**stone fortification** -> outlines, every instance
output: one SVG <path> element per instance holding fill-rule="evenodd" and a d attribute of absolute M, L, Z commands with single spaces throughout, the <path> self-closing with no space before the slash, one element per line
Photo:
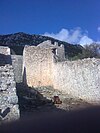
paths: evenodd
<path fill-rule="evenodd" d="M 0 46 L 0 64 L 1 66 L 7 64 L 11 64 L 11 57 L 10 52 L 10 48 L 6 47 Z"/>
<path fill-rule="evenodd" d="M 57 42 L 56 41 L 53 45 L 50 40 L 46 40 L 48 41 L 44 41 L 44 42 L 39 44 L 37 47 L 43 48 L 45 48 L 43 49 L 48 48 L 52 50 L 53 49 L 52 53 L 53 52 L 54 52 L 56 60 L 61 61 L 63 61 L 65 58 L 65 53 L 64 46 L 62 43 L 59 47 Z"/>
<path fill-rule="evenodd" d="M 0 46 L 0 54 L 9 55 L 10 55 L 10 48 L 8 47 Z"/>
<path fill-rule="evenodd" d="M 0 67 L 0 121 L 4 120 L 7 121 L 14 120 L 18 119 L 20 115 L 19 116 L 18 102 L 18 98 L 16 94 L 16 84 L 14 80 L 14 75 L 12 66 L 8 64 L 9 65 L 1 66 Z"/>
<path fill-rule="evenodd" d="M 36 87 L 41 86 L 52 86 L 52 69 L 53 71 L 52 67 L 53 65 L 52 63 L 56 60 L 54 59 L 59 60 L 63 58 L 64 60 L 64 48 L 62 47 L 60 47 L 56 45 L 49 45 L 52 44 L 48 41 L 47 41 L 43 43 L 37 46 L 38 47 L 32 46 L 27 46 L 24 48 L 23 59 L 23 75 L 24 83 L 26 83 L 30 86 L 32 87 L 32 86 Z M 60 57 L 60 54 L 57 54 L 61 52 L 61 48 L 62 49 L 62 53 Z"/>
<path fill-rule="evenodd" d="M 19 113 L 18 102 L 18 98 L 16 94 L 16 86 L 14 74 L 12 65 L 11 64 L 11 60 L 10 49 L 8 47 L 4 47 L 0 46 L 0 123 L 2 120 L 7 121 L 18 119 L 20 115 Z"/>
<path fill-rule="evenodd" d="M 56 43 L 53 48 L 53 45 L 50 46 L 50 43 L 45 42 L 36 47 L 30 46 L 26 46 L 24 50 L 24 55 L 23 59 L 24 63 L 23 67 L 24 83 L 25 83 L 29 86 L 39 87 L 42 86 L 53 86 L 55 90 L 56 89 L 61 90 L 66 93 L 73 95 L 75 97 L 81 98 L 91 103 L 100 103 L 100 59 L 93 59 L 95 58 L 90 59 L 86 59 L 75 61 L 61 61 L 64 60 L 64 55 L 62 60 L 58 60 L 62 58 L 62 55 L 61 55 L 56 53 L 61 53 L 59 50 L 59 45 L 58 47 Z"/>
<path fill-rule="evenodd" d="M 53 55 L 51 49 L 46 49 L 38 47 L 30 46 L 32 47 L 28 46 L 30 47 L 25 47 L 23 57 L 24 62 L 23 65 L 23 74 L 24 72 L 23 76 L 24 74 L 23 80 L 24 78 L 24 83 L 26 82 L 28 85 L 32 87 L 32 86 L 36 87 L 41 86 L 47 86 L 52 85 L 52 77 L 51 79 L 52 71 Z"/>
<path fill-rule="evenodd" d="M 64 92 L 72 95 L 76 97 L 81 98 L 91 103 L 100 103 L 100 59 L 97 59 L 93 58 L 91 59 L 87 59 L 75 61 L 57 62 L 59 63 L 54 64 L 53 71 L 53 85 L 55 89 L 58 89 L 64 91 Z"/>

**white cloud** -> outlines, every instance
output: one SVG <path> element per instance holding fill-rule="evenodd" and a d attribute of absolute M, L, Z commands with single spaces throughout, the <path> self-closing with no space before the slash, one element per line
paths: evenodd
<path fill-rule="evenodd" d="M 92 39 L 88 37 L 88 31 L 84 31 L 84 33 L 79 26 L 78 28 L 72 29 L 70 30 L 62 28 L 64 29 L 60 29 L 62 30 L 57 33 L 49 33 L 47 32 L 43 35 L 46 36 L 53 37 L 53 38 L 63 41 L 74 44 L 81 44 L 82 45 L 89 44 L 93 43 L 93 40 Z"/>
<path fill-rule="evenodd" d="M 83 46 L 87 44 L 90 44 L 94 42 L 92 39 L 87 36 L 83 36 L 80 40 L 79 44 Z"/>
<path fill-rule="evenodd" d="M 47 32 L 43 35 L 47 36 L 52 37 L 56 39 L 58 39 L 62 41 L 67 41 L 67 39 L 69 35 L 69 31 L 66 29 L 62 29 L 59 33 L 53 34 L 55 33 L 49 33 Z"/>

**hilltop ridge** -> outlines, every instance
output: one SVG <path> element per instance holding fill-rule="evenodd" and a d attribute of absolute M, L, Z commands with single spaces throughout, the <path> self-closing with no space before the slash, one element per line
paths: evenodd
<path fill-rule="evenodd" d="M 51 40 L 52 43 L 57 42 L 58 42 L 59 46 L 61 44 L 63 44 L 65 48 L 65 54 L 69 56 L 69 57 L 73 57 L 79 54 L 79 53 L 83 53 L 82 52 L 83 47 L 80 45 L 76 45 L 70 44 L 66 42 L 61 41 L 53 38 L 41 35 L 32 34 L 31 36 L 31 34 L 27 34 L 22 32 L 18 32 L 18 33 L 3 35 L 0 35 L 0 46 L 8 46 L 12 49 L 13 49 L 16 54 L 22 54 L 23 47 L 26 45 L 31 45 L 36 46 L 41 43 L 48 40 Z M 18 47 L 16 46 L 20 46 L 20 48 Z"/>

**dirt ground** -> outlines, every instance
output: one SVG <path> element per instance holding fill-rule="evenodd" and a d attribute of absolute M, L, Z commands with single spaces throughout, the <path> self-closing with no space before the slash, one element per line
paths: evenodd
<path fill-rule="evenodd" d="M 63 93 L 57 90 L 55 90 L 51 87 L 44 87 L 34 88 L 30 88 L 22 84 L 17 84 L 17 93 L 19 100 L 19 105 L 21 116 L 22 117 L 26 116 L 27 115 L 31 115 L 36 113 L 45 112 L 58 111 L 56 112 L 61 111 L 69 111 L 85 108 L 90 106 L 92 105 L 86 102 L 81 99 L 74 98 L 73 96 L 66 94 Z M 57 99 L 57 103 L 56 101 Z"/>

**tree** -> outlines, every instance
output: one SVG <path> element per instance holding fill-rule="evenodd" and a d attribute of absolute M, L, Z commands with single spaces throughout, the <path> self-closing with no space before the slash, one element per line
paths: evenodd
<path fill-rule="evenodd" d="M 83 52 L 87 52 L 85 54 L 89 53 L 87 54 L 90 54 L 85 56 L 94 57 L 100 57 L 100 44 L 94 43 L 93 43 L 89 45 L 85 45 L 84 47 L 86 51 Z"/>

